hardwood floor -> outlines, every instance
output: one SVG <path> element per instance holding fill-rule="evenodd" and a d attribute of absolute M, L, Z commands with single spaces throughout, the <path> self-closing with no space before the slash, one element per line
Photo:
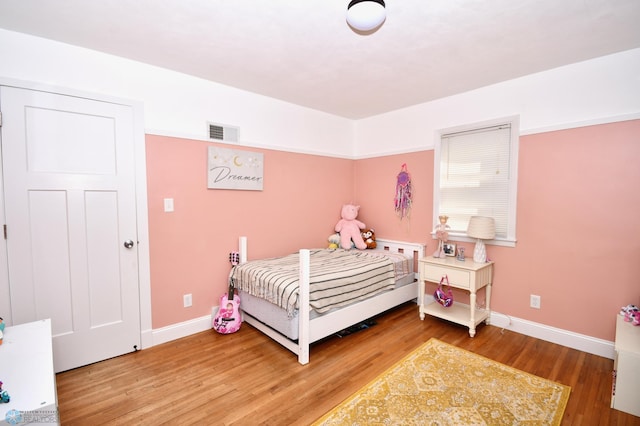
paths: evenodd
<path fill-rule="evenodd" d="M 341 338 L 333 337 L 312 345 L 309 365 L 301 366 L 293 354 L 245 323 L 236 334 L 220 335 L 211 330 L 137 352 L 58 374 L 57 383 L 60 417 L 63 425 L 154 425 L 163 424 L 234 425 L 308 425 L 338 404 L 421 344 L 432 337 L 536 375 L 571 386 L 572 392 L 563 420 L 565 425 L 640 425 L 640 418 L 609 408 L 613 361 L 491 326 L 480 326 L 475 337 L 470 339 L 467 329 L 432 317 L 419 321 L 416 304 L 408 303 L 375 319 L 378 324 L 366 330 Z"/>

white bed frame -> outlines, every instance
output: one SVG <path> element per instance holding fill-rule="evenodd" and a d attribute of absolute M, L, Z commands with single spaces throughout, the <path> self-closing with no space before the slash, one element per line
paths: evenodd
<path fill-rule="evenodd" d="M 304 365 L 309 363 L 309 350 L 310 344 L 337 332 L 374 316 L 394 307 L 418 297 L 418 264 L 417 260 L 424 256 L 425 246 L 419 243 L 410 243 L 376 238 L 377 250 L 384 250 L 403 253 L 409 256 L 413 255 L 415 280 L 411 283 L 387 292 L 381 293 L 373 297 L 314 318 L 310 320 L 309 299 L 309 287 L 310 249 L 300 249 L 300 281 L 298 319 L 299 329 L 298 342 L 293 341 L 266 325 L 249 314 L 243 312 L 243 320 L 293 352 L 298 355 L 298 362 Z M 247 262 L 247 237 L 240 237 L 239 241 L 240 263 Z"/>

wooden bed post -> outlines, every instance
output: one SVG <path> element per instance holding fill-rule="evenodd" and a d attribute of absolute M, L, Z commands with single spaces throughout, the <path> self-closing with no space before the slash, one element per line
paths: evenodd
<path fill-rule="evenodd" d="M 309 351 L 310 341 L 309 318 L 310 280 L 309 276 L 310 268 L 310 249 L 301 249 L 299 252 L 299 303 L 298 316 L 299 331 L 298 344 L 299 348 L 298 353 L 298 362 L 303 365 L 309 363 Z"/>

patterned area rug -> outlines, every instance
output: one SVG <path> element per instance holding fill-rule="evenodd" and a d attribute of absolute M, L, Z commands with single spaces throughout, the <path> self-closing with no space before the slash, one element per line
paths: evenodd
<path fill-rule="evenodd" d="M 571 391 L 570 387 L 529 374 L 432 338 L 369 384 L 321 418 L 314 425 L 511 425 L 560 425 L 565 408 Z"/>

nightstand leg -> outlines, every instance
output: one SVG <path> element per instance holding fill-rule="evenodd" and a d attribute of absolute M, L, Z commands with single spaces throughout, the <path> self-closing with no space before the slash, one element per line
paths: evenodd
<path fill-rule="evenodd" d="M 491 288 L 492 286 L 490 282 L 485 288 L 486 301 L 486 305 L 485 308 L 487 311 L 489 315 L 485 321 L 485 324 L 489 325 L 490 323 L 490 308 L 491 292 Z"/>
<path fill-rule="evenodd" d="M 424 280 L 420 279 L 419 282 L 419 292 L 418 296 L 419 312 L 419 316 L 421 320 L 424 320 L 425 315 L 424 308 L 425 285 L 425 284 Z"/>
<path fill-rule="evenodd" d="M 476 333 L 475 319 L 476 301 L 476 293 L 471 291 L 470 296 L 470 320 L 469 331 L 470 337 L 474 337 Z"/>

